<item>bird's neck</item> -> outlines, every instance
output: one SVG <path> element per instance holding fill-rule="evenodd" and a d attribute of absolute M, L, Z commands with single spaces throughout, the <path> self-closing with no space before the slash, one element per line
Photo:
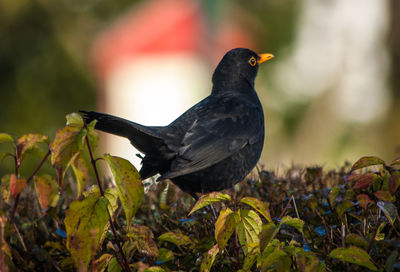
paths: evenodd
<path fill-rule="evenodd" d="M 222 93 L 247 93 L 251 90 L 252 91 L 254 91 L 254 81 L 250 81 L 246 79 L 242 78 L 235 78 L 237 79 L 223 80 L 215 81 L 213 82 L 212 93 L 214 95 Z"/>

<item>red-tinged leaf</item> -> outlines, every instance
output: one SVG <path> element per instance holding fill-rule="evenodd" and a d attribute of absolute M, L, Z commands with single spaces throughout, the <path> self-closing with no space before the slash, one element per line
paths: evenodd
<path fill-rule="evenodd" d="M 400 186 L 400 172 L 395 172 L 389 177 L 388 182 L 388 186 L 389 190 L 392 195 L 396 195 L 395 194 Z"/>
<path fill-rule="evenodd" d="M 372 262 L 367 252 L 357 247 L 351 246 L 352 247 L 344 248 L 337 248 L 332 251 L 329 255 L 329 257 L 338 259 L 342 261 L 351 263 L 366 267 L 367 268 L 371 270 L 375 271 L 379 270 L 377 268 Z"/>
<path fill-rule="evenodd" d="M 158 240 L 162 241 L 166 241 L 174 244 L 178 246 L 189 246 L 193 245 L 193 241 L 187 236 L 183 234 L 179 233 L 169 232 L 163 234 L 158 237 Z"/>
<path fill-rule="evenodd" d="M 358 173 L 357 173 L 353 173 L 351 174 L 347 177 L 347 181 L 350 182 L 354 182 L 361 176 L 363 175 Z"/>
<path fill-rule="evenodd" d="M 398 158 L 396 159 L 391 162 L 391 166 L 400 165 L 400 158 Z"/>
<path fill-rule="evenodd" d="M 217 241 L 219 249 L 222 250 L 224 249 L 229 239 L 233 233 L 234 230 L 241 221 L 240 215 L 236 212 L 233 212 L 228 208 L 224 210 L 221 210 L 220 214 L 215 224 L 215 240 Z"/>
<path fill-rule="evenodd" d="M 18 178 L 14 175 L 16 174 L 11 174 L 10 177 L 10 191 L 11 195 L 15 198 L 27 185 L 27 182 L 25 178 Z"/>
<path fill-rule="evenodd" d="M 1 179 L 0 187 L 0 191 L 2 198 L 5 203 L 8 203 L 11 193 L 10 195 L 10 176 L 9 174 L 4 176 Z"/>
<path fill-rule="evenodd" d="M 379 190 L 374 193 L 374 196 L 380 200 L 386 201 L 389 202 L 394 202 L 396 200 L 395 196 L 394 196 L 387 190 Z"/>
<path fill-rule="evenodd" d="M 159 251 L 157 246 L 153 239 L 154 239 L 154 236 L 152 232 L 148 227 L 139 225 L 134 225 L 129 228 L 129 231 L 126 236 L 128 237 L 133 244 L 137 251 L 141 254 L 151 258 L 157 258 L 159 254 Z"/>
<path fill-rule="evenodd" d="M 189 213 L 188 215 L 190 215 L 194 212 L 206 206 L 211 204 L 220 202 L 225 201 L 230 201 L 231 199 L 231 197 L 229 195 L 218 192 L 212 192 L 201 196 Z"/>
<path fill-rule="evenodd" d="M 366 156 L 361 158 L 355 163 L 354 163 L 350 171 L 352 172 L 352 171 L 366 167 L 376 165 L 384 165 L 385 163 L 383 160 L 377 157 L 373 156 Z"/>
<path fill-rule="evenodd" d="M 260 200 L 256 198 L 250 197 L 244 197 L 239 201 L 246 204 L 253 208 L 261 214 L 268 222 L 272 222 L 269 210 L 269 203 L 265 203 Z"/>
<path fill-rule="evenodd" d="M 0 143 L 7 142 L 12 142 L 14 141 L 13 137 L 9 134 L 5 133 L 0 133 Z"/>
<path fill-rule="evenodd" d="M 34 182 L 37 196 L 41 207 L 46 210 L 51 206 L 51 207 L 55 207 L 59 198 L 57 181 L 54 179 L 49 175 L 44 175 L 42 176 L 36 176 Z"/>
<path fill-rule="evenodd" d="M 18 138 L 16 146 L 17 152 L 17 158 L 19 162 L 20 163 L 23 159 L 25 157 L 26 153 L 32 150 L 39 149 L 38 143 L 49 143 L 49 140 L 47 136 L 38 134 L 27 134 Z"/>
<path fill-rule="evenodd" d="M 94 261 L 93 260 L 92 267 L 92 271 L 100 272 L 104 272 L 106 268 L 107 268 L 110 261 L 113 256 L 113 255 L 106 253 L 104 253 L 104 254 Z"/>
<path fill-rule="evenodd" d="M 213 266 L 216 257 L 219 251 L 218 243 L 217 245 L 216 243 L 210 250 L 204 254 L 204 257 L 200 267 L 200 272 L 210 272 L 211 270 L 212 264 Z"/>
<path fill-rule="evenodd" d="M 366 209 L 368 205 L 368 204 L 372 204 L 376 203 L 372 200 L 371 199 L 368 195 L 364 194 L 359 194 L 358 196 L 357 194 L 358 205 L 364 209 Z"/>
<path fill-rule="evenodd" d="M 85 190 L 88 184 L 90 179 L 88 166 L 87 165 L 84 159 L 79 155 L 78 154 L 74 160 L 73 160 L 71 165 L 76 178 L 77 184 L 77 197 L 79 198 L 84 190 Z"/>
<path fill-rule="evenodd" d="M 258 214 L 254 210 L 240 209 L 239 212 L 241 219 L 240 223 L 237 226 L 237 230 L 239 241 L 243 248 L 245 255 L 249 251 L 250 247 L 255 245 L 259 245 L 260 241 L 259 235 L 261 231 L 262 227 L 262 221 Z"/>
<path fill-rule="evenodd" d="M 63 176 L 66 170 L 82 149 L 85 137 L 87 132 L 83 127 L 75 125 L 71 126 L 68 125 L 56 131 L 56 135 L 54 141 L 50 144 L 51 156 L 51 163 Z"/>
<path fill-rule="evenodd" d="M 134 166 L 127 160 L 119 157 L 112 156 L 108 154 L 104 154 L 104 158 L 110 166 L 112 172 L 115 179 L 118 196 L 123 206 L 127 222 L 128 228 L 131 221 L 137 210 L 140 206 L 142 202 L 144 191 L 140 176 L 138 172 Z"/>
<path fill-rule="evenodd" d="M 67 241 L 66 245 L 71 254 L 77 268 L 86 269 L 90 261 L 95 254 L 98 248 L 100 248 L 106 231 L 108 227 L 108 215 L 107 208 L 108 202 L 106 198 L 100 196 L 98 192 L 94 191 L 81 201 L 75 201 L 71 203 L 66 213 L 64 222 L 65 224 L 67 235 Z"/>
<path fill-rule="evenodd" d="M 353 190 L 360 190 L 368 188 L 375 180 L 378 176 L 374 173 L 366 173 L 359 176 L 355 179 L 355 183 L 353 187 Z"/>

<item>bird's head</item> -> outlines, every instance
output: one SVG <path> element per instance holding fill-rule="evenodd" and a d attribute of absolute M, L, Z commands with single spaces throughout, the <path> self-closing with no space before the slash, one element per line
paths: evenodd
<path fill-rule="evenodd" d="M 249 49 L 241 48 L 236 48 L 227 52 L 222 59 L 216 68 L 212 77 L 213 87 L 213 92 L 222 90 L 226 91 L 233 90 L 237 88 L 242 88 L 244 84 L 250 84 L 254 89 L 254 81 L 258 71 L 258 65 L 275 57 L 271 54 L 258 54 Z"/>

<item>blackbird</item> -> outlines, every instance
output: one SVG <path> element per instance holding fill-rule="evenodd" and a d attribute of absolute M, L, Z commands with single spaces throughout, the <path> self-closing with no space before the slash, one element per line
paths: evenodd
<path fill-rule="evenodd" d="M 145 155 L 142 159 L 140 173 L 141 178 L 145 179 L 160 174 L 156 181 L 169 179 L 182 190 L 190 194 L 197 199 L 196 193 L 205 193 L 227 189 L 244 179 L 255 166 L 260 157 L 264 140 L 264 118 L 262 106 L 256 93 L 254 86 L 259 64 L 273 58 L 273 54 L 257 54 L 249 49 L 241 48 L 235 48 L 226 53 L 214 71 L 212 78 L 213 87 L 210 95 L 190 108 L 174 121 L 167 126 L 146 126 L 108 114 L 91 111 L 80 111 L 86 123 L 97 120 L 95 128 L 105 132 L 128 138 L 133 146 Z"/>

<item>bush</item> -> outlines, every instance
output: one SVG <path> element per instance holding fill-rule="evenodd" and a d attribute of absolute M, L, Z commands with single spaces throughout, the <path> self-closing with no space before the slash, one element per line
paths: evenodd
<path fill-rule="evenodd" d="M 12 152 L 0 152 L 0 160 L 12 158 L 16 172 L 1 177 L 0 224 L 0 239 L 1 243 L 0 262 L 1 271 L 77 271 L 315 271 L 393 271 L 399 268 L 400 232 L 399 214 L 400 158 L 388 164 L 376 157 L 363 157 L 355 163 L 327 173 L 320 167 L 292 168 L 280 175 L 261 169 L 231 190 L 203 195 L 196 203 L 171 183 L 162 183 L 155 186 L 150 182 L 144 187 L 137 171 L 127 160 L 107 154 L 96 156 L 97 140 L 93 123 L 86 126 L 78 114 L 67 115 L 67 125 L 56 132 L 55 138 L 51 143 L 46 135 L 28 134 L 15 139 L 10 134 L 0 133 L 0 144 L 12 146 Z M 28 178 L 21 176 L 19 169 L 31 156 L 40 156 L 41 162 Z M 112 171 L 113 181 L 100 172 L 98 161 L 104 161 Z M 42 167 L 49 163 L 55 170 L 43 172 Z M 213 210 L 217 210 L 218 217 L 213 218 Z"/>

